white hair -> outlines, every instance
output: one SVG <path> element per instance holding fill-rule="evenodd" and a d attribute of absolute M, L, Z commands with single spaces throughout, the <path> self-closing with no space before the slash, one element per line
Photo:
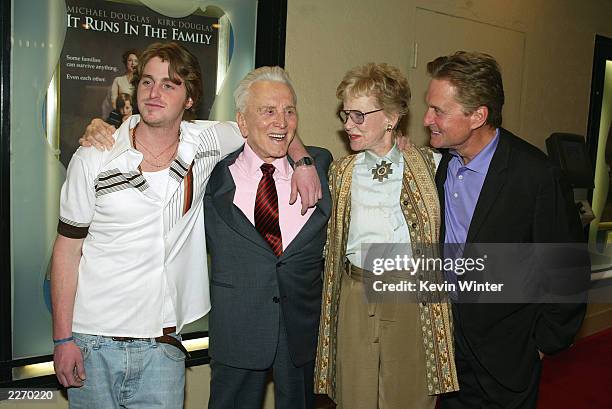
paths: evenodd
<path fill-rule="evenodd" d="M 272 81 L 286 84 L 289 88 L 293 96 L 294 104 L 297 104 L 297 97 L 290 79 L 288 75 L 284 69 L 278 66 L 263 66 L 249 72 L 241 81 L 234 92 L 234 98 L 236 109 L 239 112 L 244 113 L 246 108 L 249 95 L 249 88 L 255 83 L 259 81 Z"/>

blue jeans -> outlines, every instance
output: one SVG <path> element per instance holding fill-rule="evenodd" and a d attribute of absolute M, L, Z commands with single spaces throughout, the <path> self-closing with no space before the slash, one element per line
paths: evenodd
<path fill-rule="evenodd" d="M 81 388 L 68 388 L 69 408 L 74 409 L 118 409 L 122 408 L 137 409 L 163 408 L 178 409 L 183 408 L 185 377 L 185 356 L 180 350 L 171 345 L 156 342 L 154 338 L 134 341 L 115 341 L 110 337 L 74 333 L 73 336 L 83 355 L 86 380 Z M 177 334 L 169 334 L 175 337 L 180 340 Z"/>

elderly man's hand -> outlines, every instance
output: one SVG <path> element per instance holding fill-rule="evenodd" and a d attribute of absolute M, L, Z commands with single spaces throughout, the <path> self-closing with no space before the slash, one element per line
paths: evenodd
<path fill-rule="evenodd" d="M 114 144 L 115 141 L 112 135 L 116 131 L 115 127 L 103 121 L 102 119 L 96 118 L 91 121 L 91 122 L 87 127 L 83 136 L 79 140 L 79 144 L 85 147 L 89 147 L 93 146 L 99 150 L 110 150 Z"/>
<path fill-rule="evenodd" d="M 314 206 L 322 197 L 321 184 L 315 166 L 311 165 L 307 166 L 303 165 L 296 168 L 293 174 L 291 185 L 290 205 L 296 201 L 299 192 L 302 206 L 301 211 L 301 215 L 305 214 L 308 208 Z"/>
<path fill-rule="evenodd" d="M 413 145 L 408 136 L 401 133 L 398 133 L 396 137 L 396 143 L 398 147 L 399 150 L 405 150 L 412 146 Z"/>

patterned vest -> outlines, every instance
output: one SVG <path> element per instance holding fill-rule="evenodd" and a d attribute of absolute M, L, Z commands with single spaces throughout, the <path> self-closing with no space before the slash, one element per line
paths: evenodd
<path fill-rule="evenodd" d="M 351 182 L 356 155 L 351 155 L 332 163 L 329 173 L 330 185 L 333 202 L 332 212 L 328 225 L 321 318 L 315 370 L 315 392 L 327 395 L 335 400 L 336 394 L 335 377 L 336 373 L 337 323 L 341 276 L 344 269 L 346 247 L 350 221 L 351 195 Z M 432 150 L 425 147 L 412 147 L 402 152 L 404 157 L 404 169 L 400 205 L 409 229 L 413 255 L 434 258 L 438 257 L 438 245 L 440 222 L 440 208 L 434 179 L 435 173 L 435 164 Z M 419 309 L 427 372 L 427 384 L 430 395 L 445 393 L 459 389 L 455 365 L 451 309 L 445 294 L 439 294 L 435 300 L 428 293 L 429 301 L 420 303 Z M 445 279 L 441 271 L 428 276 L 429 283 L 443 283 Z"/>

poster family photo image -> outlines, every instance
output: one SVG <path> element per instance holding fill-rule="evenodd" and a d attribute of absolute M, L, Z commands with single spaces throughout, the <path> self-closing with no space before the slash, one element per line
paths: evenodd
<path fill-rule="evenodd" d="M 224 11 L 209 6 L 204 13 L 201 9 L 184 18 L 171 18 L 158 13 L 143 5 L 133 2 L 98 1 L 94 0 L 66 0 L 66 36 L 58 68 L 59 78 L 59 136 L 60 160 L 66 167 L 78 146 L 78 140 L 86 127 L 93 118 L 101 118 L 116 126 L 133 113 L 137 113 L 137 107 L 132 99 L 134 88 L 131 81 L 138 62 L 139 54 L 149 45 L 155 42 L 174 41 L 183 45 L 198 58 L 203 74 L 203 97 L 197 111 L 197 119 L 208 119 L 216 93 L 218 80 L 218 72 L 227 68 L 219 67 L 219 62 L 226 64 L 227 58 L 219 57 L 220 52 L 229 56 L 228 44 L 219 41 L 220 21 Z"/>

